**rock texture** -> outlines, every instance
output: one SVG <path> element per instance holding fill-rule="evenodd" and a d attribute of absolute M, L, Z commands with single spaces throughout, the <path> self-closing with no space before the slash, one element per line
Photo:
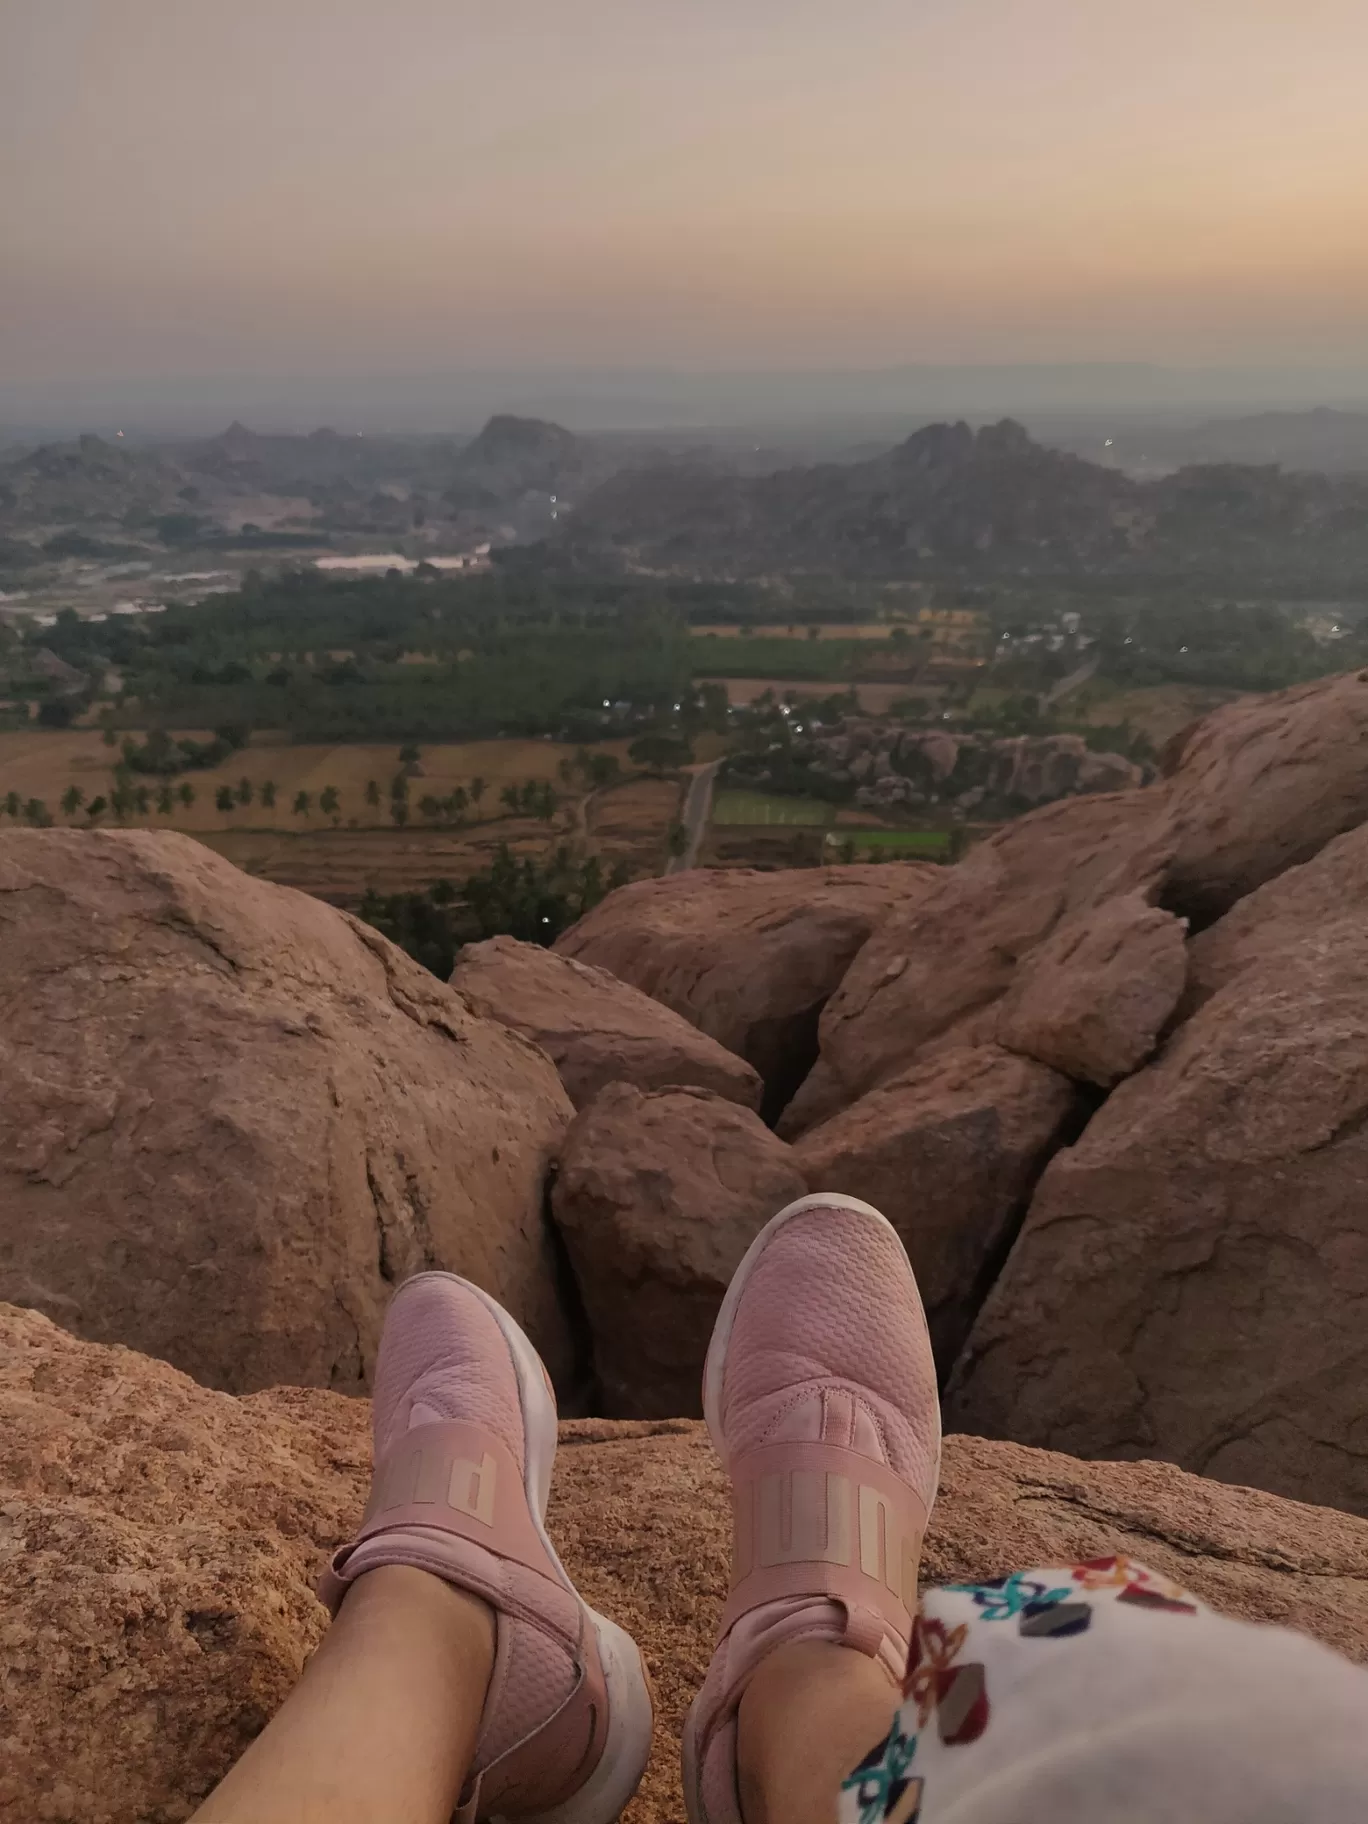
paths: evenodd
<path fill-rule="evenodd" d="M 643 1089 L 685 1084 L 707 1089 L 752 1110 L 760 1105 L 761 1079 L 747 1063 L 671 1010 L 603 969 L 505 935 L 463 948 L 450 981 L 477 1014 L 504 1022 L 540 1045 L 553 1060 L 575 1108 L 581 1108 L 609 1082 L 628 1081 Z"/>
<path fill-rule="evenodd" d="M 871 1202 L 890 1219 L 908 1250 L 926 1307 L 933 1346 L 942 1376 L 950 1369 L 985 1291 L 1016 1231 L 1032 1186 L 1051 1150 L 1080 1117 L 1078 1094 L 1065 1078 L 1044 1066 L 991 1045 L 961 1045 L 942 1051 L 807 1133 L 793 1149 L 810 1191 L 841 1191 Z"/>
<path fill-rule="evenodd" d="M 1116 1089 L 1076 1144 L 1050 1163 L 1009 1263 L 978 1319 L 948 1399 L 954 1425 L 1093 1456 L 1161 1456 L 1215 1477 L 1368 1513 L 1368 952 L 1368 831 L 1358 830 L 1252 895 L 1192 945 L 1199 1006 L 1153 1063 Z"/>
<path fill-rule="evenodd" d="M 842 1085 L 846 1102 L 898 1072 L 928 1042 L 1006 993 L 1019 961 L 1049 937 L 1060 923 L 1124 893 L 1148 890 L 1161 880 L 1168 852 L 1161 794 L 1141 792 L 1067 799 L 1018 820 L 972 851 L 956 868 L 943 870 L 932 888 L 889 915 L 861 951 L 826 1007 L 820 1023 L 821 1061 Z"/>
<path fill-rule="evenodd" d="M 771 1121 L 785 1105 L 814 1061 L 818 1017 L 861 945 L 894 908 L 915 906 L 936 888 L 942 871 L 920 863 L 767 872 L 702 870 L 632 884 L 612 894 L 558 940 L 557 951 L 607 969 L 676 1012 L 755 1067 L 766 1082 L 765 1114 Z"/>
<path fill-rule="evenodd" d="M 806 1186 L 791 1152 L 749 1112 L 704 1090 L 677 1089 L 646 1092 L 619 1082 L 604 1090 L 575 1121 L 565 1144 L 553 1192 L 553 1213 L 568 1247 L 592 1332 L 603 1410 L 613 1416 L 648 1417 L 700 1413 L 702 1368 L 711 1330 L 731 1275 L 757 1231 L 779 1208 L 805 1193 Z"/>
<path fill-rule="evenodd" d="M 997 1026 L 1000 1043 L 1074 1078 L 1108 1088 L 1138 1068 L 1152 1053 L 1184 990 L 1187 970 L 1185 922 L 1150 904 L 1138 893 L 1116 898 L 1062 926 L 1022 963 L 1001 1006 Z"/>
<path fill-rule="evenodd" d="M 1200 722 L 1183 745 L 1167 794 L 1176 847 L 1167 876 L 1165 903 L 1205 923 L 1289 867 L 1308 860 L 1336 836 L 1368 819 L 1368 671 L 1329 678 L 1270 696 L 1242 699 L 1217 710 Z"/>
<path fill-rule="evenodd" d="M 78 1341 L 31 1311 L 0 1310 L 0 1819 L 15 1824 L 46 1818 L 70 1824 L 181 1824 L 282 1700 L 326 1623 L 309 1589 L 331 1546 L 355 1524 L 364 1500 L 369 1458 L 367 1405 L 319 1390 L 278 1390 L 238 1399 L 205 1390 L 159 1362 Z M 1297 1625 L 1357 1659 L 1368 1657 L 1368 1524 L 1245 1489 L 1222 1488 L 1161 1464 L 1087 1464 L 1023 1447 L 950 1437 L 924 1560 L 926 1581 L 980 1578 L 1017 1566 L 1126 1552 L 1167 1573 L 1227 1613 Z M 643 1645 L 659 1703 L 656 1752 L 626 1824 L 683 1824 L 677 1748 L 685 1709 L 703 1677 L 726 1590 L 730 1528 L 722 1476 L 702 1426 L 679 1420 L 640 1424 L 582 1421 L 564 1426 L 548 1526 L 586 1598 L 628 1628 Z"/>
<path fill-rule="evenodd" d="M 516 1034 L 471 1014 L 456 995 L 365 925 L 302 894 L 249 878 L 189 838 L 141 832 L 11 831 L 0 842 L 0 1299 L 39 1308 L 82 1336 L 133 1344 L 216 1386 L 242 1390 L 282 1381 L 359 1389 L 368 1383 L 385 1304 L 395 1282 L 424 1265 L 457 1269 L 489 1288 L 526 1323 L 558 1377 L 571 1372 L 571 1335 L 559 1301 L 554 1244 L 543 1212 L 543 1177 L 573 1112 L 548 1058 Z"/>

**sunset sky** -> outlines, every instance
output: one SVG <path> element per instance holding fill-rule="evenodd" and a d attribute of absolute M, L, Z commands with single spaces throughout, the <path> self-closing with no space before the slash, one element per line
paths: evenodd
<path fill-rule="evenodd" d="M 480 365 L 745 367 L 1121 360 L 1191 363 L 1368 363 L 1368 0 L 478 0 L 0 0 L 0 378 L 32 382 L 183 373 L 400 374 Z"/>

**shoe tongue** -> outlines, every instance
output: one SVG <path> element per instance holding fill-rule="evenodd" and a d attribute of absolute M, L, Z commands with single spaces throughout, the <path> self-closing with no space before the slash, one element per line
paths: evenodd
<path fill-rule="evenodd" d="M 784 1411 L 766 1430 L 765 1443 L 820 1442 L 855 1451 L 881 1464 L 887 1461 L 878 1424 L 866 1405 L 845 1388 L 819 1386 Z"/>

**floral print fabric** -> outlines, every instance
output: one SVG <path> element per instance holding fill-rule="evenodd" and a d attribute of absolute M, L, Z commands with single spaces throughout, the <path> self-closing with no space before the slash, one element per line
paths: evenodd
<path fill-rule="evenodd" d="M 901 1705 L 889 1733 L 845 1780 L 840 1795 L 840 1824 L 1161 1824 L 1168 1819 L 1205 1824 L 1315 1824 L 1368 1814 L 1368 1674 L 1299 1634 L 1220 1618 L 1173 1582 L 1123 1555 L 1036 1569 L 926 1591 L 912 1640 Z M 1288 1706 L 1307 1711 L 1305 1726 L 1289 1752 Z"/>

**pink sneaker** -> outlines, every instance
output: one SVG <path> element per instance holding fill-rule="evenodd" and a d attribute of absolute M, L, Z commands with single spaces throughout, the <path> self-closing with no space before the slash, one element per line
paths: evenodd
<path fill-rule="evenodd" d="M 460 1819 L 511 1817 L 533 1824 L 610 1824 L 633 1794 L 645 1768 L 652 1741 L 652 1702 L 641 1655 L 630 1636 L 583 1603 L 543 1527 L 557 1442 L 556 1407 L 543 1364 L 521 1329 L 493 1298 L 454 1274 L 428 1271 L 406 1281 L 391 1303 L 382 1338 L 373 1398 L 374 1477 L 370 1501 L 356 1538 L 337 1552 L 318 1592 L 334 1614 L 352 1580 L 380 1564 L 419 1567 L 485 1600 L 498 1615 L 495 1662 L 470 1781 L 461 1797 Z"/>
<path fill-rule="evenodd" d="M 787 1206 L 758 1234 L 729 1285 L 711 1340 L 704 1376 L 704 1408 L 711 1436 L 733 1482 L 733 1581 L 711 1667 L 687 1720 L 683 1746 L 685 1799 L 691 1824 L 741 1824 L 736 1772 L 736 1720 L 741 1694 L 759 1662 L 778 1646 L 800 1638 L 828 1639 L 880 1659 L 890 1674 L 890 1715 L 905 1668 L 915 1607 L 920 1543 L 937 1489 L 941 1424 L 935 1370 L 920 1297 L 902 1243 L 879 1211 L 852 1198 L 818 1193 Z"/>

